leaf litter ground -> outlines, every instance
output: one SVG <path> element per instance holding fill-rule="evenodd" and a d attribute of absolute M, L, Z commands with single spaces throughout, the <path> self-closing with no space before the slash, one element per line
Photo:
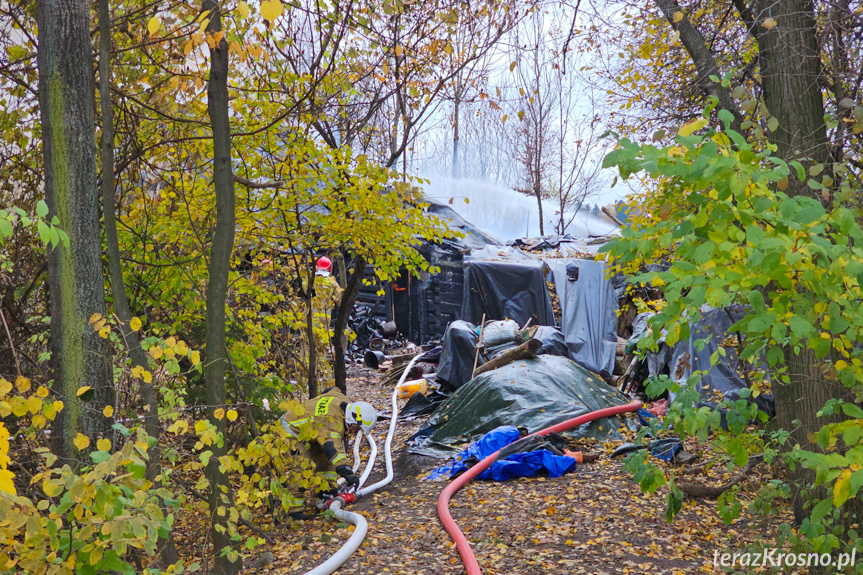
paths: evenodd
<path fill-rule="evenodd" d="M 644 494 L 622 468 L 622 460 L 608 458 L 616 443 L 583 445 L 583 449 L 603 454 L 599 462 L 578 465 L 577 472 L 553 479 L 542 477 L 504 482 L 473 481 L 454 496 L 450 511 L 473 547 L 484 574 L 495 575 L 672 573 L 677 574 L 723 572 L 714 565 L 714 552 L 745 552 L 748 545 L 760 548 L 775 540 L 776 525 L 791 520 L 787 505 L 769 518 L 747 515 L 746 511 L 728 527 L 718 517 L 716 500 L 686 500 L 682 511 L 672 524 L 665 521 L 665 488 L 652 495 Z M 395 574 L 437 575 L 465 573 L 459 555 L 437 518 L 436 501 L 447 481 L 427 481 L 423 475 L 444 461 L 407 455 L 404 440 L 422 426 L 424 418 L 399 423 L 393 443 L 396 472 L 394 481 L 384 489 L 350 506 L 349 510 L 363 514 L 369 523 L 369 533 L 359 550 L 338 572 L 360 575 Z M 256 526 L 271 536 L 275 543 L 262 545 L 244 555 L 248 572 L 275 574 L 303 574 L 328 558 L 348 538 L 354 527 L 319 515 L 315 520 L 275 525 L 269 515 L 258 516 Z M 381 372 L 354 368 L 348 383 L 349 396 L 370 402 L 382 411 L 389 412 L 392 389 L 380 386 Z M 201 509 L 178 517 L 178 545 L 183 556 L 191 561 L 207 546 Z M 761 481 L 769 479 L 755 473 L 742 483 L 739 497 L 744 503 L 751 498 Z M 719 485 L 729 477 L 714 472 L 694 479 Z M 385 476 L 382 452 L 368 485 Z M 388 421 L 379 422 L 376 437 L 382 450 Z"/>

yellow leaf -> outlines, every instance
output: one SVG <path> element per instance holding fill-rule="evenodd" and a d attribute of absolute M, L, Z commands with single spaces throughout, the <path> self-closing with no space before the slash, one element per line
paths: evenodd
<path fill-rule="evenodd" d="M 49 479 L 45 479 L 42 483 L 42 487 L 45 494 L 51 497 L 62 492 L 62 486 L 57 484 L 53 482 Z"/>
<path fill-rule="evenodd" d="M 10 382 L 4 378 L 0 377 L 0 397 L 7 395 L 11 391 L 13 387 L 11 382 Z"/>
<path fill-rule="evenodd" d="M 73 441 L 73 445 L 74 444 L 78 450 L 83 450 L 90 446 L 90 439 L 84 435 L 79 432 Z"/>
<path fill-rule="evenodd" d="M 110 439 L 102 438 L 98 440 L 96 444 L 99 451 L 110 451 L 112 446 Z"/>
<path fill-rule="evenodd" d="M 402 53 L 403 50 L 401 45 L 396 45 L 395 47 L 395 51 L 396 57 L 400 57 Z"/>
<path fill-rule="evenodd" d="M 163 353 L 162 348 L 156 345 L 150 348 L 149 352 L 152 357 L 157 360 L 162 357 Z"/>
<path fill-rule="evenodd" d="M 88 324 L 93 324 L 97 321 L 102 317 L 100 313 L 93 313 L 88 321 Z"/>
<path fill-rule="evenodd" d="M 187 345 L 184 341 L 178 341 L 174 347 L 174 351 L 179 355 L 185 356 L 188 352 L 189 349 Z"/>
<path fill-rule="evenodd" d="M 93 325 L 94 332 L 95 331 L 99 331 L 107 322 L 108 321 L 104 318 L 99 318 Z"/>
<path fill-rule="evenodd" d="M 112 417 L 114 413 L 114 408 L 110 405 L 106 405 L 102 412 L 105 417 L 108 418 Z"/>
<path fill-rule="evenodd" d="M 679 136 L 688 136 L 699 130 L 708 124 L 708 120 L 704 118 L 699 118 L 686 123 L 682 126 L 678 132 Z"/>
<path fill-rule="evenodd" d="M 143 381 L 148 384 L 152 382 L 153 378 L 151 372 L 147 371 L 143 371 Z"/>
<path fill-rule="evenodd" d="M 81 386 L 77 391 L 75 395 L 79 397 L 91 389 L 91 386 Z"/>
<path fill-rule="evenodd" d="M 142 326 L 142 322 L 138 317 L 134 317 L 130 320 L 129 327 L 134 331 L 138 331 Z"/>
<path fill-rule="evenodd" d="M 768 29 L 769 30 L 775 27 L 776 26 L 776 22 L 773 18 L 769 17 L 762 22 L 762 26 Z"/>
<path fill-rule="evenodd" d="M 156 34 L 161 26 L 161 22 L 159 18 L 155 16 L 149 20 L 147 28 L 151 36 Z"/>
<path fill-rule="evenodd" d="M 60 400 L 56 400 L 58 401 L 54 401 L 52 405 L 53 405 L 55 412 L 59 412 L 60 411 L 64 408 L 64 403 Z"/>
<path fill-rule="evenodd" d="M 27 378 L 22 376 L 18 376 L 15 383 L 19 391 L 23 393 L 27 391 L 31 388 L 31 381 Z"/>
<path fill-rule="evenodd" d="M 238 418 L 238 414 L 236 410 L 231 409 L 227 411 L 227 419 L 230 421 L 234 421 Z"/>
<path fill-rule="evenodd" d="M 43 398 L 47 397 L 49 394 L 49 390 L 43 386 L 39 386 L 37 389 L 36 394 L 38 397 Z"/>
<path fill-rule="evenodd" d="M 248 4 L 244 1 L 240 1 L 237 6 L 238 10 L 240 13 L 241 18 L 247 18 L 250 12 Z"/>
<path fill-rule="evenodd" d="M 111 330 L 110 326 L 106 325 L 99 330 L 99 336 L 103 338 L 107 338 Z"/>
<path fill-rule="evenodd" d="M 190 352 L 189 357 L 193 364 L 196 365 L 200 363 L 200 354 L 197 350 Z"/>
<path fill-rule="evenodd" d="M 213 416 L 218 420 L 222 420 L 225 415 L 225 410 L 222 408 L 218 408 L 214 411 Z"/>
<path fill-rule="evenodd" d="M 35 415 L 41 410 L 42 406 L 42 399 L 36 396 L 31 396 L 27 401 L 27 405 L 30 412 Z"/>
<path fill-rule="evenodd" d="M 203 433 L 207 428 L 207 422 L 204 420 L 197 420 L 194 426 L 195 431 L 199 434 Z"/>
<path fill-rule="evenodd" d="M 837 370 L 842 370 L 846 368 L 847 368 L 848 364 L 843 360 L 838 360 L 840 361 L 836 361 L 834 365 Z"/>
<path fill-rule="evenodd" d="M 175 337 L 171 336 L 165 340 L 165 345 L 168 347 L 172 348 L 176 345 L 177 341 Z"/>
<path fill-rule="evenodd" d="M 673 22 L 677 23 L 683 20 L 684 16 L 684 14 L 680 11 L 678 11 L 673 14 Z"/>
<path fill-rule="evenodd" d="M 836 481 L 833 490 L 833 501 L 835 506 L 839 507 L 847 501 L 850 495 L 850 480 L 852 473 L 850 469 L 845 469 Z"/>
<path fill-rule="evenodd" d="M 260 5 L 260 13 L 262 17 L 270 22 L 274 22 L 276 18 L 282 15 L 284 11 L 284 9 L 280 0 L 264 0 Z"/>
<path fill-rule="evenodd" d="M 8 493 L 13 495 L 17 495 L 14 485 L 12 481 L 14 475 L 12 472 L 5 469 L 0 469 L 0 492 Z"/>
<path fill-rule="evenodd" d="M 169 425 L 168 431 L 172 433 L 177 434 L 184 433 L 188 431 L 188 423 L 184 420 L 176 420 L 170 427 Z"/>

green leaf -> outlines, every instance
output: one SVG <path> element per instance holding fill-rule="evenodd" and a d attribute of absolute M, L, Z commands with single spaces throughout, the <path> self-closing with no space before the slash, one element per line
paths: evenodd
<path fill-rule="evenodd" d="M 751 290 L 748 295 L 748 299 L 752 308 L 754 313 L 759 314 L 764 311 L 764 300 L 763 296 L 760 291 L 756 290 Z"/>
<path fill-rule="evenodd" d="M 831 502 L 828 498 L 817 503 L 810 514 L 810 522 L 817 523 L 821 521 L 831 510 Z"/>
<path fill-rule="evenodd" d="M 705 264 L 712 259 L 715 248 L 715 244 L 710 241 L 706 241 L 699 246 L 695 251 L 691 259 L 697 264 Z"/>
<path fill-rule="evenodd" d="M 803 166 L 799 161 L 791 161 L 790 164 L 796 171 L 797 176 L 800 181 L 804 180 L 806 176 L 805 168 Z"/>
<path fill-rule="evenodd" d="M 755 247 L 759 247 L 762 242 L 764 238 L 764 232 L 759 226 L 754 224 L 750 224 L 750 225 L 746 227 L 746 237 L 749 242 Z"/>
<path fill-rule="evenodd" d="M 37 215 L 43 218 L 47 216 L 49 209 L 47 205 L 44 200 L 40 200 L 36 206 L 36 211 Z"/>
<path fill-rule="evenodd" d="M 846 416 L 857 419 L 863 419 L 863 409 L 855 404 L 851 403 L 845 403 L 842 405 L 842 409 Z"/>
<path fill-rule="evenodd" d="M 733 122 L 734 120 L 734 115 L 728 110 L 723 109 L 718 112 L 718 117 L 724 124 L 727 129 Z"/>
<path fill-rule="evenodd" d="M 792 332 L 793 333 L 802 339 L 810 337 L 815 331 L 814 326 L 805 318 L 799 315 L 793 315 L 789 321 L 789 326 Z"/>
<path fill-rule="evenodd" d="M 772 117 L 768 120 L 767 125 L 768 129 L 772 132 L 774 132 L 778 129 L 779 125 L 779 121 L 776 117 Z"/>

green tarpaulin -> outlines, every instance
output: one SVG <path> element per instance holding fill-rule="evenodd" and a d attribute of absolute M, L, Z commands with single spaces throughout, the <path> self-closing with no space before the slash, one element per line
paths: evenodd
<path fill-rule="evenodd" d="M 531 360 L 521 360 L 474 378 L 451 395 L 429 418 L 428 427 L 414 435 L 416 443 L 409 451 L 431 456 L 447 456 L 459 445 L 476 440 L 501 425 L 515 425 L 533 432 L 595 410 L 628 403 L 628 399 L 597 376 L 565 357 L 543 355 Z M 574 435 L 604 438 L 611 432 L 616 435 L 621 422 L 618 418 L 604 418 L 574 430 Z"/>

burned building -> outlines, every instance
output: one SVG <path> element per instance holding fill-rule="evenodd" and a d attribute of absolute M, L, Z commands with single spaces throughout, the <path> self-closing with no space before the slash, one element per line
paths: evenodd
<path fill-rule="evenodd" d="M 369 265 L 365 271 L 366 280 L 357 297 L 357 305 L 369 307 L 366 313 L 385 321 L 395 321 L 398 332 L 413 343 L 422 343 L 441 338 L 448 324 L 460 316 L 464 299 L 464 257 L 473 249 L 480 249 L 488 245 L 500 245 L 500 241 L 475 228 L 445 204 L 427 200 L 429 204 L 428 212 L 437 217 L 460 236 L 438 243 L 425 242 L 416 249 L 438 272 L 434 274 L 423 272 L 418 278 L 404 270 L 396 280 L 382 284 L 375 278 L 373 266 Z"/>

